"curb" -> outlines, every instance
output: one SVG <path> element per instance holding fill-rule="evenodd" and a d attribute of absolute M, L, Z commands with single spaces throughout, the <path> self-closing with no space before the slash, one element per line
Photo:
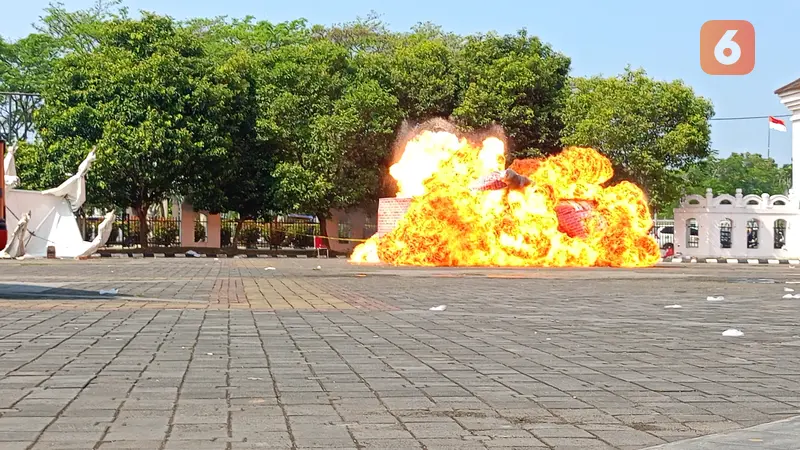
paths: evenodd
<path fill-rule="evenodd" d="M 796 259 L 773 259 L 751 258 L 706 258 L 684 257 L 676 257 L 674 258 L 663 258 L 659 261 L 662 263 L 697 263 L 720 264 L 736 264 L 759 265 L 800 265 L 800 260 Z"/>
<path fill-rule="evenodd" d="M 311 258 L 316 259 L 316 256 L 298 255 L 247 255 L 209 254 L 199 254 L 196 256 L 190 256 L 183 253 L 113 253 L 97 252 L 101 258 L 206 258 L 229 259 L 262 258 L 266 259 L 281 258 L 303 258 L 301 259 Z M 330 258 L 346 259 L 348 256 L 334 256 Z M 328 257 L 322 257 L 319 259 L 324 259 Z"/>
<path fill-rule="evenodd" d="M 264 259 L 283 258 L 301 258 L 303 259 L 312 258 L 316 259 L 316 256 L 299 255 L 268 255 L 264 254 L 252 255 L 200 254 L 196 256 L 190 256 L 183 253 L 109 253 L 99 252 L 100 258 L 224 258 L 229 259 L 260 258 Z M 697 263 L 718 264 L 736 264 L 759 265 L 800 265 L 800 259 L 781 259 L 715 258 L 705 258 L 678 257 L 674 258 L 661 258 L 658 262 L 668 264 L 693 264 Z M 347 256 L 341 255 L 330 257 L 336 259 L 347 259 Z M 326 257 L 318 257 L 322 259 Z"/>

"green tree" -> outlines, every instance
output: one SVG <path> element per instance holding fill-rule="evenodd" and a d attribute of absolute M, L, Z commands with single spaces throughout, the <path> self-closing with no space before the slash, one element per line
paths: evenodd
<path fill-rule="evenodd" d="M 232 95 L 222 125 L 231 139 L 227 157 L 223 164 L 215 167 L 213 173 L 214 178 L 190 188 L 189 199 L 196 208 L 214 211 L 233 211 L 237 213 L 237 225 L 234 234 L 234 244 L 239 241 L 243 220 L 269 217 L 275 212 L 274 191 L 275 178 L 273 174 L 278 161 L 277 149 L 274 144 L 261 138 L 257 130 L 257 123 L 260 113 L 258 94 L 262 81 L 262 66 L 268 53 L 282 46 L 309 43 L 310 31 L 303 20 L 275 24 L 265 21 L 255 21 L 251 16 L 241 20 L 213 19 L 192 19 L 185 24 L 188 30 L 199 37 L 215 66 L 215 77 L 228 88 Z"/>
<path fill-rule="evenodd" d="M 132 206 L 140 218 L 140 237 L 142 245 L 146 245 L 148 231 L 146 217 L 149 207 L 172 194 L 178 194 L 207 181 L 207 171 L 222 163 L 230 138 L 220 131 L 220 118 L 229 111 L 230 91 L 223 85 L 215 82 L 210 61 L 195 36 L 177 27 L 171 19 L 144 13 L 142 20 L 116 19 L 104 23 L 98 33 L 96 46 L 89 52 L 72 52 L 58 62 L 49 86 L 44 90 L 45 105 L 39 117 L 43 151 L 47 153 L 45 164 L 75 167 L 92 145 L 97 145 L 98 159 L 93 168 L 93 194 L 120 207 Z"/>
<path fill-rule="evenodd" d="M 62 4 L 51 5 L 46 8 L 40 22 L 34 25 L 37 31 L 13 42 L 0 38 L 0 91 L 35 94 L 40 93 L 48 84 L 56 63 L 63 55 L 75 52 L 90 51 L 96 43 L 96 35 L 104 20 L 126 15 L 125 8 L 118 8 L 120 0 L 97 0 L 93 6 L 87 9 L 71 12 L 66 10 Z M 41 96 L 13 95 L 6 97 L 0 97 L 0 135 L 10 142 L 29 139 L 35 130 L 34 112 L 42 106 Z M 34 185 L 51 187 L 52 179 L 48 178 L 46 173 L 35 170 L 28 174 L 29 178 L 22 182 Z M 20 156 L 31 155 L 34 149 L 25 147 Z"/>
<path fill-rule="evenodd" d="M 500 36 L 493 33 L 468 36 L 458 55 L 459 103 L 452 115 L 461 124 L 469 128 L 481 128 L 496 124 L 502 125 L 510 141 L 511 158 L 525 157 L 560 149 L 559 139 L 562 126 L 561 115 L 567 96 L 568 78 L 570 59 L 554 50 L 535 37 L 529 36 L 524 29 L 513 35 Z"/>
<path fill-rule="evenodd" d="M 379 164 L 386 158 L 399 117 L 396 99 L 374 80 L 361 79 L 353 68 L 348 48 L 325 40 L 316 40 L 309 44 L 285 46 L 268 53 L 264 67 L 263 84 L 260 89 L 261 113 L 258 124 L 259 135 L 279 149 L 279 162 L 276 168 L 276 200 L 284 212 L 303 212 L 315 214 L 321 221 L 323 235 L 327 235 L 325 220 L 329 217 L 331 209 L 357 206 L 377 192 L 379 181 Z"/>
<path fill-rule="evenodd" d="M 681 195 L 681 171 L 710 156 L 710 128 L 708 120 L 714 114 L 710 101 L 695 95 L 692 89 L 679 81 L 666 82 L 653 80 L 642 70 L 626 69 L 622 75 L 608 78 L 601 77 L 577 78 L 573 80 L 571 93 L 565 109 L 562 142 L 566 145 L 593 147 L 610 158 L 615 167 L 615 180 L 629 180 L 641 186 L 649 196 L 651 206 L 657 211 L 667 208 Z"/>
<path fill-rule="evenodd" d="M 787 194 L 791 184 L 791 165 L 780 166 L 771 158 L 764 158 L 761 154 L 745 153 L 734 153 L 726 158 L 711 157 L 702 163 L 687 170 L 684 178 L 686 182 L 686 194 L 705 194 L 706 188 L 711 188 L 715 194 L 727 194 L 734 195 L 737 189 L 741 189 L 744 195 L 754 194 L 759 195 L 764 193 L 773 194 Z"/>

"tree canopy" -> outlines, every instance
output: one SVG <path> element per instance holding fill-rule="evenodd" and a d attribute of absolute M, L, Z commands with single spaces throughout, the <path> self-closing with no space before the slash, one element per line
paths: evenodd
<path fill-rule="evenodd" d="M 89 204 L 134 208 L 141 211 L 171 195 L 186 196 L 197 209 L 238 212 L 241 218 L 266 217 L 276 213 L 305 213 L 327 218 L 331 210 L 369 205 L 386 192 L 388 167 L 393 159 L 393 143 L 405 125 L 443 117 L 468 130 L 500 125 L 505 130 L 511 159 L 557 152 L 566 145 L 593 146 L 610 157 L 617 169 L 617 178 L 635 181 L 647 191 L 655 208 L 663 208 L 681 194 L 680 181 L 710 155 L 708 118 L 714 113 L 710 103 L 679 81 L 655 81 L 642 70 L 627 69 L 617 77 L 570 78 L 570 59 L 524 29 L 506 36 L 492 32 L 462 36 L 424 22 L 404 32 L 390 30 L 375 13 L 348 23 L 329 26 L 311 25 L 302 19 L 280 23 L 254 19 L 198 18 L 182 21 L 144 12 L 134 19 L 118 0 L 111 0 L 84 11 L 68 11 L 59 5 L 48 8 L 33 34 L 13 42 L 0 39 L 0 90 L 27 90 L 41 93 L 44 105 L 32 105 L 35 137 L 17 153 L 24 186 L 47 189 L 62 182 L 94 145 L 99 155 L 90 176 Z"/>
<path fill-rule="evenodd" d="M 773 194 L 787 194 L 791 184 L 791 165 L 778 165 L 773 158 L 764 158 L 761 154 L 745 153 L 734 153 L 725 158 L 711 157 L 702 163 L 688 169 L 684 176 L 684 186 L 686 186 L 686 194 L 705 194 L 706 188 L 711 188 L 715 194 L 735 194 L 736 189 L 741 189 L 744 195 L 754 194 L 759 195 L 764 193 Z"/>
<path fill-rule="evenodd" d="M 645 71 L 627 68 L 620 76 L 606 77 L 573 78 L 572 91 L 564 112 L 564 126 L 562 140 L 563 144 L 594 147 L 609 157 L 615 166 L 615 178 L 633 181 L 644 189 L 650 197 L 651 206 L 658 210 L 670 204 L 681 195 L 681 171 L 711 156 L 709 119 L 714 115 L 710 101 L 695 95 L 692 89 L 679 81 L 656 81 L 646 75 Z"/>
<path fill-rule="evenodd" d="M 140 20 L 115 19 L 104 26 L 93 51 L 72 53 L 57 61 L 50 83 L 42 90 L 46 102 L 39 115 L 39 130 L 43 144 L 40 150 L 59 158 L 47 158 L 51 163 L 69 161 L 72 168 L 84 158 L 87 147 L 96 146 L 98 158 L 93 169 L 94 195 L 100 195 L 111 204 L 130 206 L 138 211 L 140 219 L 145 219 L 149 207 L 172 194 L 184 192 L 188 187 L 205 184 L 205 175 L 225 159 L 228 136 L 221 128 L 222 118 L 229 114 L 230 90 L 216 80 L 204 51 L 195 36 L 176 26 L 167 18 L 147 14 Z M 142 227 L 140 237 L 146 239 L 147 229 Z M 146 228 L 146 220 L 140 220 L 141 226 Z"/>

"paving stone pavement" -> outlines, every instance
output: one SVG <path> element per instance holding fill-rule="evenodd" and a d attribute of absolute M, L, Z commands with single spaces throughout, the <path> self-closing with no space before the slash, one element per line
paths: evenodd
<path fill-rule="evenodd" d="M 639 449 L 761 424 L 800 415 L 800 330 L 796 327 L 800 300 L 781 298 L 800 281 L 800 272 L 789 266 L 666 265 L 644 270 L 578 269 L 434 269 L 352 266 L 341 260 L 289 259 L 185 259 L 176 260 L 0 261 L 0 449 L 244 449 L 248 448 L 501 449 Z M 742 338 L 722 337 L 728 327 L 743 330 Z M 99 289 L 118 288 L 117 296 L 100 296 Z M 428 311 L 430 307 L 445 304 L 445 312 Z M 724 295 L 724 301 L 706 301 L 711 296 Z"/>

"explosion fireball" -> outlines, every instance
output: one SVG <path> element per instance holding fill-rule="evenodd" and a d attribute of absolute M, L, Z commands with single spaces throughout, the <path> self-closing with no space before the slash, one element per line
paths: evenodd
<path fill-rule="evenodd" d="M 427 266 L 561 266 L 583 267 L 590 266 L 643 267 L 655 265 L 660 256 L 658 245 L 649 233 L 652 223 L 645 195 L 639 187 L 629 182 L 605 186 L 614 174 L 610 161 L 594 149 L 572 147 L 548 158 L 515 160 L 506 172 L 504 142 L 493 136 L 476 142 L 447 131 L 424 130 L 409 140 L 399 161 L 390 167 L 390 173 L 399 186 L 397 197 L 412 199 L 407 211 L 394 230 L 380 237 L 376 234 L 355 249 L 350 262 Z"/>

